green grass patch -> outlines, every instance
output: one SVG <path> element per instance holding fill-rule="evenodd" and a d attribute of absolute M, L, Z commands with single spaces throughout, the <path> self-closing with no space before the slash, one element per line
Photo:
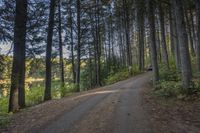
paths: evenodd
<path fill-rule="evenodd" d="M 0 107 L 1 105 L 0 112 L 0 126 L 2 127 L 7 125 L 10 121 L 10 117 L 8 116 L 11 116 L 7 113 L 8 111 L 8 98 L 2 97 L 4 98 L 0 98 Z"/>

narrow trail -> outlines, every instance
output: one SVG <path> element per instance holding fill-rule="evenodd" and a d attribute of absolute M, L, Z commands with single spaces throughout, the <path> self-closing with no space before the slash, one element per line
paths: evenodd
<path fill-rule="evenodd" d="M 108 86 L 94 90 L 78 94 L 59 100 L 43 104 L 32 108 L 28 110 L 26 114 L 22 113 L 17 117 L 21 118 L 21 124 L 18 124 L 7 132 L 15 132 L 50 133 L 114 133 L 152 133 L 148 115 L 146 113 L 143 109 L 141 101 L 140 93 L 147 85 L 151 77 L 151 73 L 145 73 L 121 82 Z M 36 114 L 40 113 L 39 118 Z M 24 115 L 23 120 L 20 116 Z M 28 116 L 32 114 L 34 116 Z"/>

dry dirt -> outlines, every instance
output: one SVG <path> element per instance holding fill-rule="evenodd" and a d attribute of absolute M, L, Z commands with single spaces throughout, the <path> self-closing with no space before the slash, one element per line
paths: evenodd
<path fill-rule="evenodd" d="M 193 98 L 197 96 L 192 96 L 191 95 L 190 100 L 180 100 L 173 98 L 160 98 L 150 95 L 153 90 L 152 87 L 146 87 L 149 89 L 143 90 L 143 100 L 143 104 L 144 110 L 146 110 L 151 118 L 151 123 L 154 123 L 152 128 L 157 132 L 155 133 L 200 133 L 200 99 L 198 98 Z"/>

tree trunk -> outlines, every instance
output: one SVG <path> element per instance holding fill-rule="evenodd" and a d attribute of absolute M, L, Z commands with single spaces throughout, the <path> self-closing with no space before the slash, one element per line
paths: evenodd
<path fill-rule="evenodd" d="M 163 3 L 159 2 L 159 17 L 160 23 L 161 33 L 161 37 L 162 51 L 163 59 L 164 63 L 167 67 L 168 68 L 169 68 L 169 64 L 168 55 L 166 42 L 165 31 L 165 25 L 164 14 L 162 4 Z"/>
<path fill-rule="evenodd" d="M 159 73 L 157 59 L 156 41 L 155 36 L 155 23 L 154 8 L 154 2 L 152 0 L 148 0 L 148 13 L 149 13 L 148 17 L 150 29 L 150 43 L 151 55 L 151 59 L 153 71 L 154 77 L 153 76 L 154 86 L 158 80 L 159 82 Z"/>
<path fill-rule="evenodd" d="M 126 43 L 127 57 L 127 62 L 129 67 L 132 66 L 132 57 L 131 53 L 130 40 L 130 29 L 129 22 L 130 24 L 129 16 L 129 12 L 127 4 L 127 1 L 125 0 L 123 0 L 124 15 L 125 21 L 125 29 Z"/>
<path fill-rule="evenodd" d="M 64 87 L 65 82 L 64 77 L 64 70 L 63 55 L 63 50 L 62 35 L 62 27 L 61 12 L 61 1 L 59 0 L 58 10 L 59 18 L 59 24 L 58 28 L 59 32 L 59 49 L 60 63 L 60 73 L 61 87 Z"/>
<path fill-rule="evenodd" d="M 143 8 L 144 4 L 144 1 L 142 0 L 137 0 L 137 21 L 138 21 L 137 23 L 139 35 L 139 40 L 138 38 L 139 42 L 139 69 L 140 71 L 144 71 L 145 64 L 144 59 L 144 8 L 143 10 L 144 6 Z"/>
<path fill-rule="evenodd" d="M 172 6 L 170 2 L 169 12 L 169 16 L 170 30 L 170 39 L 171 53 L 172 56 L 175 57 L 175 47 L 174 32 L 174 28 L 173 23 L 174 25 L 174 19 L 172 9 L 173 11 Z"/>
<path fill-rule="evenodd" d="M 14 40 L 13 59 L 12 71 L 11 80 L 10 96 L 9 101 L 9 107 L 8 111 L 11 112 L 16 112 L 19 108 L 19 106 L 22 107 L 26 106 L 25 105 L 25 94 L 24 90 L 25 74 L 25 50 L 26 32 L 27 13 L 27 0 L 16 0 L 16 13 L 15 17 L 14 34 Z"/>
<path fill-rule="evenodd" d="M 97 6 L 95 14 L 95 22 L 96 22 L 95 26 L 96 32 L 96 43 L 95 41 L 97 57 L 96 68 L 97 72 L 96 70 L 96 86 L 101 86 L 100 79 L 100 67 L 101 63 L 100 60 L 101 54 L 100 56 L 101 49 L 100 38 L 100 34 L 99 19 L 99 0 L 96 0 L 96 4 Z"/>
<path fill-rule="evenodd" d="M 200 0 L 196 0 L 197 15 L 198 28 L 197 35 L 198 40 L 197 45 L 197 69 L 199 73 L 200 71 Z"/>
<path fill-rule="evenodd" d="M 185 10 L 186 26 L 187 24 L 188 33 L 187 31 L 188 34 L 190 47 L 192 56 L 195 56 L 194 43 L 193 42 L 192 31 L 190 22 L 187 10 Z"/>
<path fill-rule="evenodd" d="M 54 16 L 55 12 L 56 0 L 51 0 L 50 3 L 50 11 L 49 15 L 48 30 L 47 40 L 46 55 L 46 73 L 45 88 L 44 101 L 50 100 L 51 98 L 51 61 L 52 45 L 53 34 L 54 22 Z"/>
<path fill-rule="evenodd" d="M 75 68 L 74 53 L 74 45 L 73 30 L 73 21 L 72 12 L 72 8 L 71 7 L 72 3 L 70 3 L 69 10 L 70 18 L 69 22 L 70 20 L 70 31 L 71 45 L 71 58 L 72 62 L 71 60 L 72 65 L 72 69 L 73 83 L 76 83 L 76 75 Z M 72 2 L 71 0 L 70 2 Z"/>
<path fill-rule="evenodd" d="M 194 48 L 196 48 L 197 42 L 197 36 L 195 31 L 194 20 L 193 10 L 191 9 L 190 9 L 191 23 L 192 35 L 194 44 Z M 195 52 L 196 52 L 196 51 L 195 50 Z"/>
<path fill-rule="evenodd" d="M 175 0 L 173 1 L 175 9 L 176 18 L 177 28 L 179 44 L 180 56 L 181 61 L 182 79 L 182 86 L 186 89 L 188 89 L 190 85 L 190 82 L 192 77 L 191 62 L 189 53 L 188 42 L 187 34 L 186 29 L 185 21 L 183 15 L 184 17 L 183 6 L 183 0 Z"/>
<path fill-rule="evenodd" d="M 78 37 L 77 52 L 77 64 L 76 77 L 77 91 L 80 91 L 80 72 L 81 58 L 80 60 L 81 56 L 81 29 L 80 25 L 81 27 L 80 22 L 80 0 L 77 0 L 77 23 L 78 33 Z"/>
<path fill-rule="evenodd" d="M 180 56 L 179 45 L 178 37 L 177 32 L 177 27 L 175 13 L 175 7 L 173 7 L 173 0 L 171 0 L 171 4 L 170 8 L 172 9 L 170 9 L 171 15 L 171 21 L 170 19 L 171 23 L 170 28 L 172 30 L 171 33 L 172 31 L 171 36 L 171 40 L 173 44 L 171 45 L 174 45 L 174 51 L 176 66 L 177 71 L 180 72 L 181 68 Z"/>

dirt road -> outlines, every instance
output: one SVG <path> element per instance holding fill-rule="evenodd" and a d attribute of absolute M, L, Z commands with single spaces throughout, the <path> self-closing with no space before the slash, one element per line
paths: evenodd
<path fill-rule="evenodd" d="M 141 104 L 140 93 L 146 86 L 150 80 L 151 76 L 151 73 L 146 73 L 115 84 L 94 90 L 77 94 L 63 99 L 59 100 L 50 101 L 29 109 L 20 113 L 15 116 L 16 120 L 12 121 L 14 126 L 9 128 L 8 132 L 17 132 L 50 133 L 152 133 L 148 115 L 146 113 L 143 109 Z"/>

